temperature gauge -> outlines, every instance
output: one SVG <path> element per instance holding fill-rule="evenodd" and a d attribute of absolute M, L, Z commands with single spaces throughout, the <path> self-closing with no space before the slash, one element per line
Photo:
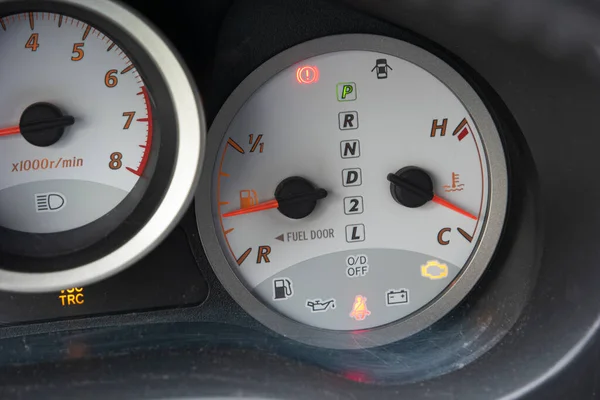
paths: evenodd
<path fill-rule="evenodd" d="M 468 293 L 490 262 L 503 226 L 507 200 L 505 156 L 498 131 L 486 107 L 468 83 L 446 63 L 426 51 L 404 42 L 375 36 L 353 35 L 314 40 L 293 48 L 271 60 L 253 74 L 234 92 L 213 124 L 211 154 L 204 171 L 203 187 L 198 204 L 199 227 L 210 259 L 222 283 L 249 313 L 281 333 L 315 345 L 346 348 L 358 346 L 354 331 L 369 339 L 366 347 L 387 343 L 421 330 L 451 310 Z M 289 59 L 301 60 L 319 71 L 318 83 L 297 86 L 298 73 L 307 67 L 284 64 Z"/>

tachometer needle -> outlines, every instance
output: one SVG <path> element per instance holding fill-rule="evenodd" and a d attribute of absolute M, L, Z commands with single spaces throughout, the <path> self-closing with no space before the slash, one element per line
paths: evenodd
<path fill-rule="evenodd" d="M 305 202 L 313 202 L 327 197 L 328 193 L 325 189 L 316 189 L 309 192 L 301 193 L 290 196 L 270 200 L 237 210 L 225 213 L 221 216 L 226 217 L 230 217 L 248 214 L 256 212 L 279 208 L 283 206 L 288 206 L 291 204 Z"/>
<path fill-rule="evenodd" d="M 65 128 L 74 124 L 75 120 L 72 116 L 60 114 L 55 117 L 30 120 L 21 121 L 20 125 L 0 129 L 0 137 L 14 135 L 23 133 L 24 134 L 41 132 L 45 130 L 60 128 Z M 44 105 L 36 105 L 40 107 Z"/>
<path fill-rule="evenodd" d="M 421 206 L 430 201 L 445 207 L 451 210 L 474 220 L 479 218 L 458 206 L 434 194 L 432 181 L 428 174 L 420 168 L 412 167 L 408 167 L 395 174 L 390 173 L 387 177 L 388 181 L 398 190 L 393 190 L 392 194 L 395 200 L 404 205 L 413 208 Z M 413 196 L 409 199 L 403 192 L 403 190 L 407 191 Z"/>

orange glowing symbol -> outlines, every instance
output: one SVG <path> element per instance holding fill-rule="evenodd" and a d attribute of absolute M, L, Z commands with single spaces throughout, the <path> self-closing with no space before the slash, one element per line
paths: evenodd
<path fill-rule="evenodd" d="M 319 78 L 319 72 L 316 66 L 302 66 L 298 68 L 297 67 L 296 76 L 298 83 L 303 84 L 311 84 L 317 82 Z"/>
<path fill-rule="evenodd" d="M 257 204 L 258 204 L 258 198 L 257 194 L 255 190 L 242 190 L 239 192 L 240 204 L 240 208 L 243 209 L 248 208 Z"/>
<path fill-rule="evenodd" d="M 355 298 L 351 313 L 349 314 L 351 318 L 353 318 L 358 321 L 361 321 L 371 314 L 371 313 L 368 309 L 366 304 L 367 298 L 358 294 Z"/>

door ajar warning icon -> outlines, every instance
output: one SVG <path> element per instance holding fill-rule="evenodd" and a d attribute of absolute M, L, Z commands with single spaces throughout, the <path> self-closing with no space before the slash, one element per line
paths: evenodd
<path fill-rule="evenodd" d="M 357 321 L 361 321 L 371 314 L 367 307 L 367 298 L 361 295 L 357 295 L 354 301 L 351 313 L 349 314 L 351 318 L 353 318 Z"/>
<path fill-rule="evenodd" d="M 376 59 L 376 64 L 371 71 L 372 72 L 376 71 L 377 79 L 387 79 L 388 75 L 388 71 L 393 70 L 393 68 L 387 63 L 387 59 Z"/>

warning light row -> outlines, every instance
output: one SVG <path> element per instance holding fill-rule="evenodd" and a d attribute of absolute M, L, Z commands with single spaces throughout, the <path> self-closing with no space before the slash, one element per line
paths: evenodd
<path fill-rule="evenodd" d="M 273 300 L 278 301 L 284 301 L 294 296 L 294 285 L 290 278 L 281 277 L 273 279 Z M 448 265 L 432 260 L 420 266 L 420 271 L 422 276 L 431 280 L 439 280 L 448 277 Z M 367 255 L 358 255 L 356 256 L 349 256 L 346 261 L 348 267 L 347 272 L 347 277 L 352 278 L 358 276 L 365 276 L 369 269 Z M 390 289 L 385 292 L 385 305 L 389 307 L 409 304 L 409 290 L 405 288 L 398 289 Z M 349 316 L 357 321 L 365 320 L 371 313 L 367 306 L 367 297 L 363 295 L 356 295 L 350 312 Z M 336 308 L 336 298 L 331 298 L 324 300 L 320 298 L 306 300 L 306 307 L 310 309 L 311 313 L 322 313 Z"/>

